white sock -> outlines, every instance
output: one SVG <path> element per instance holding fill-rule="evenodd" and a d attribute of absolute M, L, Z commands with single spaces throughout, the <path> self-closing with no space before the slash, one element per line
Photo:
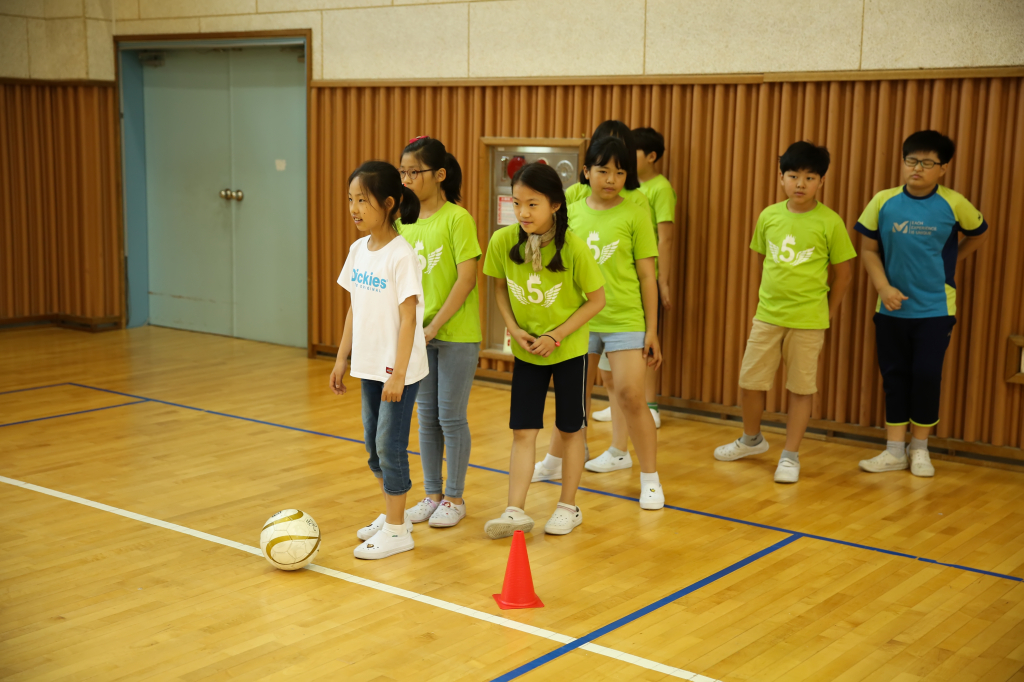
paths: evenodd
<path fill-rule="evenodd" d="M 525 511 L 523 509 L 512 506 L 507 506 L 505 512 L 505 513 L 523 515 L 525 515 Z"/>
<path fill-rule="evenodd" d="M 654 485 L 660 485 L 659 476 L 657 472 L 651 473 L 645 473 L 641 472 L 640 477 L 641 486 Z"/>
<path fill-rule="evenodd" d="M 393 535 L 401 537 L 407 534 L 407 530 L 405 524 L 398 525 L 394 525 L 384 522 L 382 530 L 389 535 Z"/>
<path fill-rule="evenodd" d="M 562 464 L 562 458 L 555 457 L 548 453 L 542 463 L 542 467 L 549 470 L 560 468 Z"/>
<path fill-rule="evenodd" d="M 559 502 L 557 506 L 565 509 L 571 512 L 576 513 L 577 507 L 573 505 L 566 503 Z"/>
<path fill-rule="evenodd" d="M 623 457 L 629 455 L 628 451 L 621 450 L 612 446 L 610 446 L 607 451 L 615 457 Z"/>

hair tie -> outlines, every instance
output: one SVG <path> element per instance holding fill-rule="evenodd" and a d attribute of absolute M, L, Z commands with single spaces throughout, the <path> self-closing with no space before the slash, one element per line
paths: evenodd
<path fill-rule="evenodd" d="M 408 144 L 411 144 L 419 140 L 423 139 L 427 139 L 430 137 L 426 135 L 422 135 L 413 138 L 409 140 Z"/>

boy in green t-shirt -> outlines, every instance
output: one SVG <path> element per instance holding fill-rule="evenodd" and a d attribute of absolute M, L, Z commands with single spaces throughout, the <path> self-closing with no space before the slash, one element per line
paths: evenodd
<path fill-rule="evenodd" d="M 771 388 L 780 360 L 785 359 L 789 403 L 786 443 L 773 479 L 779 483 L 796 483 L 799 477 L 799 448 L 810 418 L 813 396 L 817 391 L 817 364 L 824 337 L 853 277 L 851 260 L 857 256 L 842 218 L 815 198 L 830 163 L 828 150 L 803 141 L 792 144 L 780 158 L 778 178 L 788 198 L 761 211 L 750 247 L 759 254 L 763 267 L 757 310 L 744 356 L 739 381 L 743 414 L 744 435 L 734 442 L 717 448 L 713 454 L 719 461 L 731 461 L 768 451 L 769 445 L 760 432 L 760 422 L 765 406 L 765 392 Z M 830 263 L 836 273 L 830 289 L 828 282 L 828 268 Z"/>

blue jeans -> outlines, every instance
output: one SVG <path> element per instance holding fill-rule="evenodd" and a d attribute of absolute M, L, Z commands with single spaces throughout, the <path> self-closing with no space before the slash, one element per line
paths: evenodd
<path fill-rule="evenodd" d="M 467 407 L 480 349 L 479 343 L 450 342 L 434 339 L 427 346 L 429 375 L 421 381 L 418 397 L 419 439 L 426 494 L 442 494 L 442 460 L 446 453 L 448 478 L 443 494 L 453 498 L 462 497 L 471 448 L 471 437 L 467 417 Z"/>
<path fill-rule="evenodd" d="M 411 489 L 407 451 L 412 414 L 419 383 L 405 386 L 400 402 L 382 402 L 383 383 L 377 381 L 362 379 L 362 414 L 366 449 L 369 454 L 368 465 L 377 478 L 383 478 L 384 491 L 389 495 L 403 495 Z"/>

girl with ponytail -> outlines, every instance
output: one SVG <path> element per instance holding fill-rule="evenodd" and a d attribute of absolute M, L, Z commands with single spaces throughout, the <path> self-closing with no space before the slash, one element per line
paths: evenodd
<path fill-rule="evenodd" d="M 482 340 L 477 285 L 477 261 L 481 255 L 475 222 L 468 212 L 457 204 L 461 197 L 462 172 L 458 162 L 439 140 L 424 136 L 412 139 L 402 152 L 399 170 L 407 191 L 413 192 L 420 202 L 418 219 L 402 220 L 397 229 L 415 250 L 422 276 L 425 304 L 422 333 L 425 341 L 430 372 L 421 385 L 417 400 L 421 457 L 426 497 L 408 511 L 412 523 L 428 522 L 433 527 L 455 526 L 466 514 L 463 490 L 471 449 L 471 439 L 467 416 L 468 402 Z M 447 459 L 447 481 L 443 482 L 441 468 Z"/>
<path fill-rule="evenodd" d="M 550 380 L 554 380 L 556 411 L 554 436 L 565 455 L 565 462 L 560 501 L 544 528 L 547 534 L 566 535 L 582 522 L 582 513 L 574 503 L 585 459 L 582 428 L 586 425 L 585 388 L 588 370 L 589 321 L 601 310 L 605 302 L 604 279 L 585 241 L 570 229 L 566 202 L 559 174 L 547 164 L 533 163 L 524 166 L 513 176 L 512 203 L 518 223 L 495 231 L 486 254 L 484 273 L 495 278 L 497 307 L 513 339 L 514 362 L 509 425 L 514 434 L 510 466 L 508 506 L 499 518 L 486 522 L 485 532 L 493 539 L 511 536 L 515 530 L 531 531 L 535 522 L 524 511 L 535 458 L 536 439 L 543 424 L 544 405 Z"/>
<path fill-rule="evenodd" d="M 626 417 L 628 435 L 636 450 L 640 466 L 640 508 L 649 510 L 662 509 L 666 500 L 657 470 L 657 435 L 655 422 L 644 396 L 647 368 L 657 369 L 661 363 L 660 343 L 657 337 L 658 293 L 656 272 L 657 242 L 649 212 L 622 197 L 621 192 L 629 177 L 629 161 L 636 162 L 636 155 L 617 137 L 604 137 L 589 144 L 583 170 L 593 193 L 568 207 L 571 231 L 585 240 L 606 281 L 607 306 L 591 321 L 589 350 L 592 364 L 599 365 L 599 355 L 606 352 L 613 380 L 609 387 L 612 401 Z M 629 452 L 617 449 L 614 443 L 604 453 L 585 464 L 586 470 L 601 473 L 631 468 L 633 463 Z M 535 466 L 534 480 L 550 480 L 562 477 L 564 455 L 553 438 L 548 455 Z M 597 372 L 588 379 L 587 401 L 589 410 L 590 394 Z"/>
<path fill-rule="evenodd" d="M 348 187 L 349 210 L 358 231 L 368 235 L 353 242 L 337 282 L 350 293 L 351 304 L 347 313 L 337 360 L 330 377 L 330 389 L 339 396 L 347 392 L 344 380 L 351 356 L 351 377 L 361 380 L 362 415 L 370 468 L 380 482 L 386 511 L 356 534 L 364 542 L 354 549 L 355 558 L 380 559 L 415 548 L 405 516 L 406 496 L 411 487 L 407 451 L 411 418 L 419 384 L 428 374 L 426 346 L 421 330 L 424 311 L 424 300 L 416 254 L 395 228 L 398 218 L 414 222 L 419 214 L 419 201 L 413 192 L 403 186 L 397 169 L 385 162 L 367 161 L 350 175 Z"/>

